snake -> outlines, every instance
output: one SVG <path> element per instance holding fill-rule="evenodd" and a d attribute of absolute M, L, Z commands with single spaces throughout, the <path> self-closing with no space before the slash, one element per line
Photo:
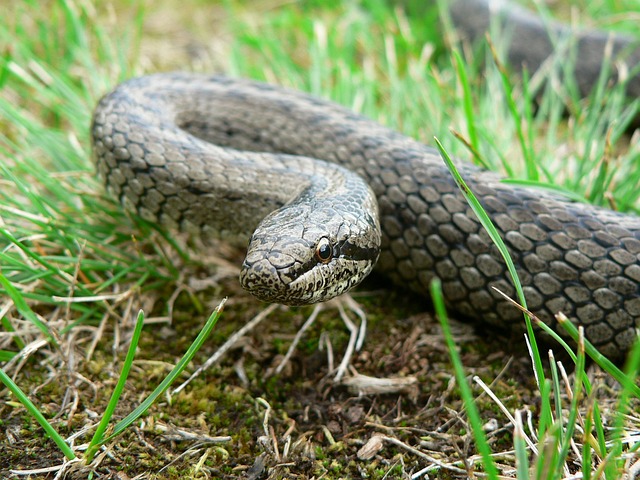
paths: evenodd
<path fill-rule="evenodd" d="M 270 84 L 218 75 L 175 72 L 151 74 L 124 81 L 98 102 L 91 124 L 92 149 L 97 172 L 111 195 L 140 217 L 172 229 L 225 239 L 248 248 L 240 273 L 240 284 L 260 300 L 291 305 L 303 305 L 327 300 L 355 288 L 374 268 L 401 288 L 427 296 L 434 277 L 440 280 L 447 306 L 460 315 L 503 330 L 524 330 L 522 314 L 493 289 L 514 297 L 515 290 L 503 258 L 466 201 L 436 149 L 379 124 L 331 101 Z M 458 169 L 499 232 L 516 267 L 529 309 L 554 329 L 559 329 L 555 316 L 559 311 L 584 328 L 585 337 L 610 358 L 621 358 L 635 341 L 640 317 L 640 217 L 574 201 L 554 192 L 505 183 L 500 174 L 457 160 Z M 477 36 L 492 13 L 488 1 L 463 1 L 451 10 L 459 30 Z M 515 9 L 519 24 L 528 24 L 532 16 Z"/>

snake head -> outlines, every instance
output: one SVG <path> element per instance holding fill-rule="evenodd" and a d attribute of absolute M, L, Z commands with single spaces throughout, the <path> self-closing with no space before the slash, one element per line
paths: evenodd
<path fill-rule="evenodd" d="M 250 239 L 247 254 L 240 273 L 240 282 L 245 289 L 262 301 L 292 305 L 302 305 L 325 301 L 344 293 L 360 283 L 371 271 L 377 260 L 380 250 L 380 232 L 377 216 L 377 206 L 374 199 L 373 210 L 353 212 L 351 208 L 319 207 L 315 205 L 304 205 L 286 206 L 265 217 Z"/>

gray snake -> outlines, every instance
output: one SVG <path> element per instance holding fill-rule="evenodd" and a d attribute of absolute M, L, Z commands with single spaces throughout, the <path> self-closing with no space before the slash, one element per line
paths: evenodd
<path fill-rule="evenodd" d="M 358 284 L 374 266 L 396 284 L 425 295 L 434 276 L 440 278 L 447 303 L 458 313 L 501 327 L 522 328 L 522 315 L 490 288 L 495 287 L 513 297 L 514 291 L 503 260 L 458 190 L 437 151 L 330 102 L 303 93 L 253 81 L 216 76 L 176 73 L 152 75 L 128 80 L 103 98 L 95 110 L 92 126 L 93 150 L 98 172 L 110 193 L 143 218 L 172 228 L 225 237 L 249 245 L 240 280 L 244 287 L 261 299 L 293 305 L 311 303 L 336 296 Z M 585 328 L 586 336 L 605 353 L 617 359 L 633 344 L 640 315 L 640 218 L 581 203 L 574 203 L 554 194 L 503 184 L 499 175 L 462 162 L 459 170 L 497 227 L 515 262 L 530 309 L 555 328 L 554 314 L 561 311 Z"/>

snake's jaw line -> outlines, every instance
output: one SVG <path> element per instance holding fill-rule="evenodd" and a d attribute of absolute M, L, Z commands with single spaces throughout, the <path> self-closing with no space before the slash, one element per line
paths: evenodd
<path fill-rule="evenodd" d="M 260 269 L 262 274 L 255 274 L 255 265 L 243 264 L 240 276 L 240 282 L 243 288 L 262 301 L 293 306 L 307 305 L 329 300 L 346 292 L 360 283 L 371 272 L 373 265 L 362 265 L 362 262 L 337 259 L 327 264 L 320 264 L 291 281 L 281 281 L 279 273 L 271 270 L 272 275 L 264 275 L 265 269 Z"/>

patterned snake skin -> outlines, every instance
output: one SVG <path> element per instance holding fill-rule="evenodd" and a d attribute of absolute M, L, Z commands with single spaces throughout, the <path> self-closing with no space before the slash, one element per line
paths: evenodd
<path fill-rule="evenodd" d="M 523 329 L 522 314 L 491 289 L 493 285 L 512 297 L 515 293 L 503 261 L 458 190 L 437 151 L 330 102 L 301 93 L 251 81 L 191 74 L 160 74 L 129 80 L 102 99 L 96 109 L 92 126 L 93 148 L 98 171 L 112 195 L 143 217 L 171 227 L 251 241 L 241 276 L 242 285 L 263 300 L 294 304 L 308 303 L 335 296 L 364 279 L 378 256 L 377 269 L 401 286 L 426 295 L 432 278 L 440 277 L 449 307 L 464 315 L 502 327 Z M 530 309 L 555 328 L 554 314 L 560 311 L 585 327 L 586 336 L 604 352 L 618 359 L 634 341 L 640 313 L 640 218 L 566 200 L 554 194 L 502 184 L 499 175 L 457 161 L 463 175 L 505 240 L 519 273 Z M 379 209 L 379 237 L 375 198 Z"/>

